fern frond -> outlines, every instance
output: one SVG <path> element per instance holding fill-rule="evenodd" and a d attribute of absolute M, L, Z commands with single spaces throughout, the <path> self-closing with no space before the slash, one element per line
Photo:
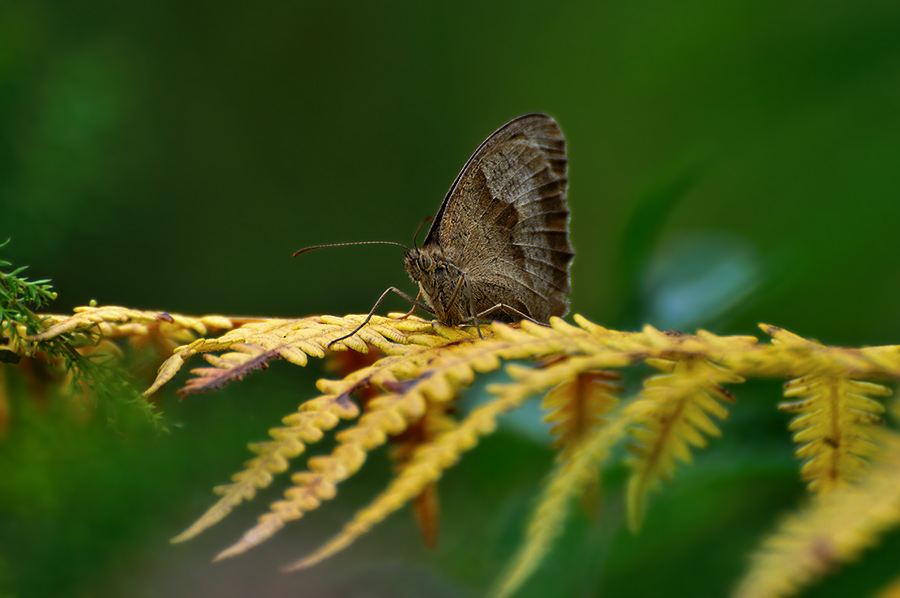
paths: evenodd
<path fill-rule="evenodd" d="M 454 429 L 438 437 L 432 444 L 417 451 L 409 465 L 395 477 L 387 489 L 372 504 L 358 512 L 352 521 L 345 526 L 341 533 L 311 555 L 286 568 L 290 571 L 309 567 L 331 556 L 349 545 L 361 535 L 422 492 L 425 488 L 439 479 L 444 471 L 456 463 L 464 452 L 473 448 L 481 436 L 489 434 L 495 429 L 498 416 L 519 406 L 530 397 L 582 372 L 603 368 L 624 367 L 630 361 L 621 355 L 604 352 L 597 355 L 569 359 L 544 369 L 535 370 L 513 366 L 507 368 L 511 376 L 517 379 L 517 383 L 489 387 L 489 391 L 498 396 L 495 400 L 476 409 Z M 500 338 L 513 330 L 495 324 L 495 334 Z M 537 328 L 532 329 L 523 323 L 523 328 L 541 334 Z M 478 350 L 482 342 L 468 349 Z"/>
<path fill-rule="evenodd" d="M 250 450 L 258 455 L 244 464 L 244 470 L 234 475 L 231 484 L 217 486 L 213 491 L 223 497 L 186 530 L 171 540 L 174 543 L 186 541 L 219 522 L 244 500 L 253 500 L 257 491 L 270 485 L 274 476 L 287 470 L 289 466 L 289 460 L 301 454 L 308 445 L 319 441 L 327 430 L 334 428 L 341 419 L 353 419 L 358 416 L 359 410 L 348 394 L 325 395 L 302 404 L 299 412 L 282 419 L 286 426 L 269 430 L 274 441 L 250 444 Z"/>
<path fill-rule="evenodd" d="M 839 369 L 852 379 L 900 378 L 900 346 L 895 345 L 874 347 L 852 348 L 826 346 L 771 325 L 760 324 L 760 328 L 772 337 L 772 343 L 762 353 L 750 352 L 743 354 L 732 351 L 733 361 L 712 360 L 727 367 L 734 363 L 735 369 L 745 376 L 762 377 L 782 377 L 795 378 L 809 373 Z"/>
<path fill-rule="evenodd" d="M 249 363 L 262 354 L 267 359 L 277 356 L 297 365 L 305 367 L 309 356 L 323 358 L 331 341 L 350 333 L 362 322 L 365 315 L 341 317 L 319 316 L 293 320 L 273 319 L 246 324 L 214 339 L 201 339 L 178 349 L 160 368 L 157 378 L 144 395 L 150 396 L 177 374 L 187 359 L 196 354 L 216 352 L 230 352 L 210 361 L 223 373 L 200 370 L 202 381 L 191 384 L 190 392 L 218 388 L 246 374 L 253 366 Z M 439 346 L 472 338 L 472 334 L 466 329 L 455 329 L 431 323 L 415 317 L 400 319 L 373 316 L 371 322 L 354 336 L 335 344 L 333 348 L 337 350 L 351 349 L 366 354 L 370 344 L 388 355 L 403 353 L 407 345 Z M 483 332 L 491 333 L 489 327 L 482 327 Z"/>
<path fill-rule="evenodd" d="M 116 306 L 85 306 L 75 308 L 73 316 L 43 315 L 45 329 L 28 337 L 28 341 L 37 342 L 46 341 L 67 333 L 83 332 L 88 333 L 92 332 L 102 338 L 116 338 L 147 335 L 152 327 L 159 327 L 163 335 L 183 339 L 182 331 L 191 331 L 199 335 L 203 335 L 233 328 L 236 319 L 215 315 L 193 317 L 163 312 L 145 311 Z"/>
<path fill-rule="evenodd" d="M 475 342 L 474 331 L 449 328 L 415 319 L 409 320 L 382 319 L 383 327 L 394 326 L 409 328 L 412 332 L 405 338 L 422 344 L 400 345 L 382 340 L 379 348 L 389 356 L 339 382 L 319 380 L 319 390 L 336 395 L 360 386 L 362 380 L 388 390 L 402 388 L 397 392 L 369 401 L 359 423 L 337 435 L 339 445 L 330 456 L 310 459 L 310 471 L 296 474 L 291 478 L 295 485 L 285 492 L 286 499 L 273 504 L 270 511 L 238 542 L 218 555 L 217 560 L 237 555 L 269 538 L 289 521 L 299 518 L 336 494 L 336 485 L 357 471 L 370 451 L 387 441 L 387 436 L 400 434 L 423 414 L 428 402 L 447 402 L 454 398 L 459 388 L 471 383 L 476 372 L 494 371 L 500 367 L 500 359 L 522 359 L 562 350 L 562 344 L 574 352 L 578 345 L 570 336 L 555 335 L 551 329 L 527 323 L 519 330 L 495 324 L 502 337 Z M 217 522 L 246 497 L 252 496 L 259 483 L 269 484 L 270 478 L 259 471 L 272 472 L 264 454 L 258 460 L 252 460 L 236 485 L 223 489 L 226 494 L 211 510 L 176 540 L 185 540 Z M 264 348 L 272 335 L 258 339 L 253 332 L 258 325 L 252 324 L 228 333 L 219 339 L 198 341 L 175 354 L 167 363 L 178 363 L 168 370 L 165 363 L 156 384 L 174 374 L 189 354 L 205 351 L 219 351 L 237 344 L 235 337 Z M 299 330 L 321 331 L 317 317 L 291 322 Z M 325 345 L 345 332 L 331 328 L 319 342 Z M 267 452 L 289 455 L 294 451 L 279 448 L 277 442 L 265 444 Z M 585 335 L 584 330 L 572 327 L 559 320 L 559 324 Z M 288 324 L 268 322 L 277 329 Z M 429 330 L 441 335 L 427 336 Z M 355 326 L 352 319 L 345 326 Z M 482 326 L 483 333 L 490 330 Z"/>
<path fill-rule="evenodd" d="M 440 403 L 452 400 L 460 388 L 471 384 L 476 371 L 485 372 L 499 368 L 498 353 L 511 348 L 510 343 L 489 339 L 474 343 L 475 337 L 469 337 L 469 344 L 458 344 L 444 352 L 440 358 L 435 351 L 420 352 L 434 360 L 424 368 L 412 368 L 418 378 L 404 382 L 379 381 L 379 385 L 395 392 L 373 399 L 366 404 L 366 411 L 356 425 L 335 436 L 339 443 L 330 456 L 316 457 L 308 461 L 309 471 L 292 475 L 294 485 L 285 492 L 285 499 L 272 504 L 269 512 L 261 517 L 257 526 L 248 531 L 241 540 L 218 555 L 216 560 L 232 557 L 249 549 L 272 536 L 288 522 L 299 518 L 335 496 L 337 484 L 356 473 L 365 460 L 368 453 L 386 442 L 388 437 L 401 434 L 413 423 L 424 415 L 428 401 Z M 411 463 L 398 477 L 403 477 L 415 464 Z M 327 388 L 332 383 L 320 381 L 319 388 Z M 407 498 L 405 502 L 422 492 L 424 485 L 416 494 Z"/>
<path fill-rule="evenodd" d="M 545 422 L 555 423 L 550 432 L 556 437 L 552 447 L 558 451 L 561 459 L 566 460 L 582 440 L 606 422 L 604 416 L 615 408 L 619 401 L 614 395 L 622 390 L 621 386 L 612 382 L 622 379 L 620 374 L 613 372 L 583 372 L 550 390 L 542 401 L 543 410 L 552 411 L 543 418 Z"/>
<path fill-rule="evenodd" d="M 609 416 L 605 425 L 594 430 L 579 443 L 571 447 L 569 458 L 559 463 L 544 486 L 538 505 L 533 512 L 525 539 L 503 575 L 491 593 L 494 598 L 505 598 L 513 594 L 534 572 L 562 529 L 571 499 L 578 495 L 595 482 L 601 465 L 609 455 L 610 448 L 626 435 L 628 426 L 632 423 L 635 411 L 626 406 L 620 408 Z"/>
<path fill-rule="evenodd" d="M 781 411 L 799 414 L 790 422 L 789 429 L 794 432 L 793 440 L 801 445 L 794 454 L 805 461 L 801 471 L 801 478 L 808 483 L 810 491 L 828 492 L 845 483 L 857 480 L 865 470 L 868 458 L 878 449 L 872 442 L 873 425 L 883 423 L 880 414 L 885 412 L 884 406 L 868 397 L 886 397 L 891 395 L 891 390 L 879 384 L 851 380 L 838 369 L 827 372 L 815 373 L 792 380 L 785 385 L 785 397 L 798 399 L 778 404 Z"/>
<path fill-rule="evenodd" d="M 676 459 L 689 464 L 692 460 L 690 446 L 705 448 L 708 443 L 704 435 L 718 437 L 721 433 L 709 416 L 724 420 L 728 418 L 728 413 L 721 403 L 736 401 L 721 385 L 728 383 L 742 383 L 744 379 L 732 372 L 701 358 L 687 356 L 671 360 L 655 358 L 645 360 L 648 364 L 666 373 L 645 380 L 642 397 L 630 407 L 636 411 L 635 426 L 630 430 L 635 442 L 627 446 L 634 456 L 629 461 L 632 471 L 627 490 L 629 525 L 634 530 L 639 529 L 645 515 L 647 496 L 661 481 L 669 482 L 676 469 Z"/>
<path fill-rule="evenodd" d="M 219 522 L 244 500 L 253 500 L 257 490 L 270 486 L 274 476 L 288 470 L 289 460 L 298 456 L 305 450 L 307 445 L 317 442 L 323 437 L 323 433 L 335 427 L 341 419 L 350 420 L 359 416 L 359 409 L 354 401 L 350 398 L 351 394 L 371 386 L 382 387 L 398 382 L 398 377 L 422 366 L 429 359 L 427 346 L 411 345 L 406 353 L 383 358 L 371 366 L 353 372 L 340 381 L 319 380 L 317 385 L 324 395 L 301 404 L 297 412 L 283 419 L 283 426 L 268 431 L 273 441 L 251 444 L 250 449 L 258 456 L 244 463 L 244 469 L 232 477 L 233 483 L 216 487 L 214 491 L 223 497 L 185 531 L 171 541 L 181 542 L 191 538 Z"/>
<path fill-rule="evenodd" d="M 496 426 L 496 418 L 534 394 L 559 385 L 547 402 L 556 407 L 557 431 L 571 454 L 559 464 L 560 479 L 583 479 L 589 461 L 597 462 L 619 435 L 619 421 L 627 421 L 633 441 L 628 495 L 630 523 L 636 528 L 643 516 L 649 491 L 673 475 L 677 460 L 691 461 L 691 446 L 706 447 L 707 437 L 720 435 L 714 420 L 728 417 L 723 403 L 735 401 L 721 385 L 742 382 L 745 377 L 797 377 L 840 367 L 851 380 L 900 376 L 900 347 L 849 349 L 823 346 L 770 326 L 762 327 L 774 337 L 770 345 L 745 336 L 720 337 L 701 330 L 694 335 L 663 332 L 648 326 L 636 333 L 610 331 L 575 315 L 576 327 L 554 317 L 549 327 L 523 322 L 519 328 L 500 324 L 481 327 L 487 338 L 478 341 L 474 330 L 449 328 L 417 319 L 373 318 L 373 323 L 335 347 L 364 352 L 376 346 L 386 357 L 339 381 L 319 380 L 318 386 L 323 395 L 283 422 L 285 426 L 270 431 L 273 441 L 251 445 L 256 455 L 230 484 L 217 488 L 223 498 L 176 540 L 186 539 L 215 523 L 289 467 L 287 463 L 341 420 L 358 416 L 349 394 L 368 388 L 388 393 L 362 402 L 359 422 L 337 435 L 338 445 L 330 455 L 309 459 L 308 470 L 292 476 L 293 485 L 239 541 L 218 555 L 217 560 L 233 556 L 261 543 L 283 527 L 336 495 L 338 485 L 361 468 L 369 452 L 390 440 L 405 442 L 431 408 L 446 408 L 479 372 L 498 370 L 502 360 L 548 360 L 536 369 L 508 367 L 516 382 L 492 402 L 473 411 L 463 422 L 416 446 L 387 489 L 370 506 L 358 512 L 338 536 L 290 569 L 305 568 L 339 551 L 407 502 L 421 500 L 419 509 L 427 521 L 436 522 L 435 483 L 448 468 Z M 213 366 L 188 383 L 187 390 L 220 386 L 276 356 L 303 366 L 310 355 L 324 356 L 330 342 L 354 329 L 364 316 L 292 319 L 246 323 L 216 339 L 202 339 L 180 348 L 163 366 L 149 394 L 172 377 L 190 356 L 201 352 Z M 604 411 L 612 405 L 610 376 L 590 374 L 598 368 L 622 368 L 643 361 L 665 372 L 646 381 L 643 392 L 611 423 L 603 425 Z M 510 580 L 513 588 L 534 568 L 559 526 L 565 511 L 561 495 L 548 500 Z M 586 400 L 593 393 L 576 391 L 579 381 L 598 386 L 599 407 Z M 597 457 L 578 457 L 581 464 L 562 469 L 585 450 Z M 596 451 L 583 449 L 584 442 L 598 436 Z M 853 387 L 852 393 L 879 394 L 871 388 Z"/>
<path fill-rule="evenodd" d="M 549 432 L 556 437 L 552 446 L 557 450 L 557 458 L 565 461 L 584 438 L 606 423 L 605 415 L 615 408 L 619 401 L 614 395 L 622 391 L 622 387 L 615 382 L 622 379 L 618 372 L 585 372 L 568 381 L 564 382 L 549 391 L 542 401 L 542 409 L 551 411 L 543 420 L 554 424 Z M 593 481 L 584 488 L 581 494 L 581 507 L 589 517 L 598 511 L 601 496 L 600 471 L 596 469 Z"/>
<path fill-rule="evenodd" d="M 334 498 L 337 492 L 337 485 L 356 473 L 364 463 L 368 453 L 385 443 L 389 435 L 397 435 L 406 430 L 410 423 L 421 417 L 425 410 L 425 395 L 416 384 L 401 393 L 384 395 L 368 402 L 365 413 L 354 426 L 343 431 L 336 436 L 339 444 L 330 455 L 311 458 L 307 463 L 309 470 L 292 475 L 293 486 L 285 491 L 285 499 L 272 504 L 269 513 L 262 516 L 256 526 L 244 534 L 241 540 L 218 555 L 215 560 L 225 559 L 241 553 L 269 538 L 286 524 L 319 507 L 322 502 Z"/>
<path fill-rule="evenodd" d="M 880 533 L 897 526 L 900 521 L 900 435 L 883 429 L 874 435 L 874 439 L 881 447 L 873 459 L 873 465 L 858 484 L 843 485 L 826 494 L 819 494 L 807 508 L 789 517 L 782 522 L 777 532 L 767 539 L 754 557 L 752 566 L 734 594 L 739 598 L 774 598 L 792 595 L 815 581 L 838 565 L 856 559 L 863 550 L 875 544 Z"/>

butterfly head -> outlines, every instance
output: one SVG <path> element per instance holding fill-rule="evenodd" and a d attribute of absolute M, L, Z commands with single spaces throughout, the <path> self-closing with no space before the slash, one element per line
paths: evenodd
<path fill-rule="evenodd" d="M 404 261 L 405 268 L 410 276 L 416 283 L 433 276 L 436 265 L 436 260 L 432 250 L 427 250 L 423 248 L 413 248 L 406 253 Z"/>

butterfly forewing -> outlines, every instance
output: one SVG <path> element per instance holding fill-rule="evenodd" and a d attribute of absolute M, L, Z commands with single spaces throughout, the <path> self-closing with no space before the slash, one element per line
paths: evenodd
<path fill-rule="evenodd" d="M 477 150 L 460 173 L 444 200 L 426 239 L 423 250 L 436 245 L 449 255 L 465 274 L 476 314 L 502 303 L 540 322 L 547 322 L 552 315 L 564 315 L 568 311 L 569 266 L 574 254 L 568 240 L 568 220 L 565 140 L 556 122 L 547 115 L 533 114 L 515 119 L 495 132 Z M 512 310 L 500 310 L 489 317 L 501 320 L 519 320 Z"/>

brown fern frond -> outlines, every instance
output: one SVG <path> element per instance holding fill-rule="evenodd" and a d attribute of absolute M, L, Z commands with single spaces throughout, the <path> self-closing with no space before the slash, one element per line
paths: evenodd
<path fill-rule="evenodd" d="M 724 420 L 728 418 L 728 413 L 721 403 L 736 401 L 721 385 L 728 383 L 742 383 L 745 379 L 703 358 L 682 357 L 674 360 L 654 358 L 646 360 L 648 364 L 666 373 L 645 380 L 642 397 L 630 407 L 636 411 L 635 425 L 630 431 L 635 441 L 627 447 L 635 455 L 628 461 L 633 470 L 628 484 L 627 499 L 629 511 L 629 525 L 634 530 L 639 528 L 645 513 L 648 493 L 662 481 L 669 481 L 675 472 L 677 459 L 687 463 L 692 461 L 690 446 L 705 448 L 708 443 L 704 435 L 718 437 L 721 433 L 709 416 Z"/>
<path fill-rule="evenodd" d="M 488 390 L 498 396 L 495 400 L 476 409 L 455 428 L 437 438 L 433 443 L 418 450 L 407 467 L 403 469 L 384 492 L 372 504 L 358 512 L 352 521 L 345 526 L 341 533 L 311 555 L 285 569 L 289 571 L 306 568 L 319 562 L 348 546 L 358 537 L 418 495 L 426 488 L 437 481 L 444 471 L 456 463 L 464 452 L 473 448 L 481 436 L 489 434 L 495 429 L 498 416 L 519 406 L 530 397 L 582 372 L 603 368 L 623 367 L 629 363 L 626 357 L 606 352 L 598 355 L 568 359 L 544 369 L 523 368 L 511 365 L 506 369 L 518 381 L 512 384 L 491 386 Z M 499 338 L 512 330 L 497 325 L 495 332 Z M 469 349 L 478 349 L 481 342 Z"/>
<path fill-rule="evenodd" d="M 320 316 L 291 320 L 272 319 L 259 322 L 250 322 L 215 339 L 201 339 L 178 349 L 160 368 L 156 381 L 144 394 L 149 396 L 174 377 L 190 356 L 202 353 L 236 351 L 239 346 L 243 347 L 239 355 L 231 355 L 213 365 L 225 371 L 215 376 L 216 382 L 214 386 L 218 388 L 246 373 L 242 366 L 253 357 L 248 346 L 272 353 L 268 358 L 278 356 L 296 365 L 305 366 L 309 356 L 323 358 L 331 342 L 353 331 L 365 317 L 361 315 L 342 318 L 330 316 Z M 440 346 L 468 339 L 473 335 L 466 329 L 454 329 L 413 317 L 398 319 L 373 316 L 370 323 L 353 336 L 332 346 L 336 350 L 350 349 L 367 354 L 370 345 L 389 355 L 403 353 L 408 345 Z M 490 327 L 482 327 L 482 331 L 489 335 Z M 201 370 L 203 376 L 212 374 Z"/>
<path fill-rule="evenodd" d="M 777 377 L 796 378 L 810 373 L 838 368 L 852 379 L 900 378 L 900 346 L 864 347 L 860 349 L 828 346 L 804 338 L 780 328 L 760 323 L 760 328 L 772 337 L 771 345 L 759 345 L 764 350 L 747 352 L 729 351 L 731 359 L 711 359 L 721 365 L 734 369 L 744 376 L 773 378 Z"/>
<path fill-rule="evenodd" d="M 549 432 L 556 437 L 552 447 L 557 450 L 557 458 L 565 461 L 584 438 L 606 423 L 605 415 L 615 408 L 619 401 L 614 395 L 624 390 L 615 381 L 621 380 L 621 373 L 608 372 L 587 372 L 580 374 L 573 379 L 565 382 L 550 390 L 542 401 L 542 409 L 551 411 L 543 420 L 555 424 Z M 593 481 L 584 488 L 580 496 L 582 509 L 589 517 L 598 511 L 601 495 L 600 472 L 596 469 Z"/>
<path fill-rule="evenodd" d="M 808 507 L 784 520 L 774 534 L 763 542 L 762 547 L 754 557 L 752 567 L 740 584 L 735 594 L 739 598 L 775 598 L 792 595 L 843 563 L 856 559 L 864 549 L 877 543 L 879 535 L 900 524 L 900 435 L 883 429 L 874 434 L 874 439 L 881 447 L 874 457 L 872 466 L 858 484 L 843 485 L 826 494 L 819 494 Z"/>
<path fill-rule="evenodd" d="M 542 408 L 550 412 L 543 420 L 555 424 L 549 432 L 556 437 L 552 447 L 559 451 L 560 458 L 567 459 L 576 446 L 588 435 L 606 422 L 604 416 L 615 408 L 619 402 L 615 394 L 622 392 L 622 387 L 612 381 L 621 380 L 621 375 L 616 372 L 582 372 L 571 380 L 567 380 L 549 391 L 542 401 Z"/>
<path fill-rule="evenodd" d="M 252 344 L 237 344 L 230 347 L 235 350 L 218 356 L 210 353 L 203 354 L 203 358 L 214 367 L 196 368 L 189 371 L 194 377 L 188 380 L 183 388 L 176 392 L 183 397 L 192 394 L 220 389 L 231 382 L 243 379 L 247 375 L 255 370 L 267 368 L 269 359 L 281 358 L 278 349 L 274 348 L 266 350 Z"/>
<path fill-rule="evenodd" d="M 794 454 L 805 461 L 800 474 L 810 491 L 828 492 L 845 483 L 857 480 L 867 467 L 867 459 L 878 449 L 872 441 L 873 425 L 882 424 L 881 414 L 886 411 L 882 404 L 868 397 L 890 397 L 891 389 L 879 384 L 851 380 L 838 369 L 832 371 L 815 373 L 792 380 L 785 385 L 785 397 L 797 399 L 779 404 L 779 410 L 799 414 L 790 422 L 789 429 L 794 432 L 794 441 L 801 445 Z"/>

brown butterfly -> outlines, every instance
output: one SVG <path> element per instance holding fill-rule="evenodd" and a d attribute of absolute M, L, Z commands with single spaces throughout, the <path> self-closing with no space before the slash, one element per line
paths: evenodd
<path fill-rule="evenodd" d="M 568 241 L 567 162 L 564 138 L 556 122 L 545 114 L 528 114 L 510 121 L 485 140 L 462 169 L 444 199 L 421 248 L 409 248 L 393 242 L 373 242 L 399 245 L 407 249 L 404 264 L 411 279 L 419 285 L 419 294 L 414 298 L 394 287 L 387 289 L 375 304 L 365 321 L 351 333 L 332 342 L 347 339 L 365 326 L 386 296 L 392 292 L 404 298 L 418 308 L 432 314 L 444 325 L 478 324 L 478 320 L 487 318 L 507 322 L 525 319 L 546 324 L 552 316 L 562 316 L 568 311 L 569 265 L 575 255 Z M 304 248 L 293 255 L 322 247 L 352 245 L 348 243 Z"/>

